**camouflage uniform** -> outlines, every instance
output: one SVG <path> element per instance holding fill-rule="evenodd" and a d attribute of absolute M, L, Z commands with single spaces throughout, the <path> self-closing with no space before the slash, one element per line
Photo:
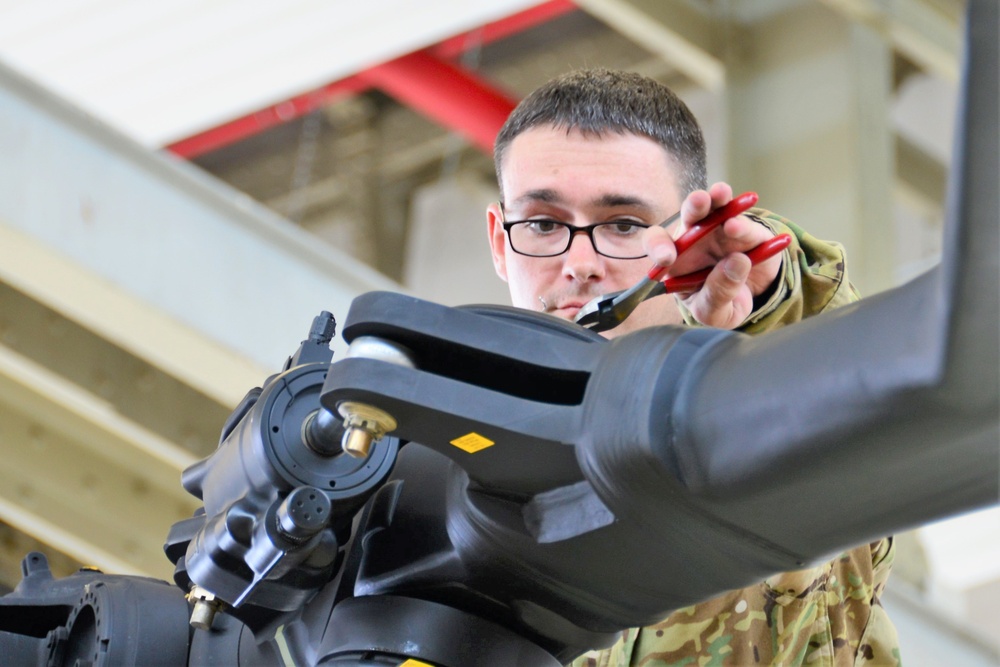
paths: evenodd
<path fill-rule="evenodd" d="M 626 630 L 616 644 L 604 651 L 590 651 L 573 662 L 573 667 L 640 667 L 748 665 L 871 666 L 900 665 L 896 631 L 879 601 L 891 568 L 894 550 L 891 537 L 849 551 L 832 561 L 810 569 L 778 574 L 755 586 L 732 591 L 714 599 L 676 611 L 663 621 L 645 628 Z M 751 333 L 769 331 L 857 300 L 858 294 L 846 278 L 844 252 L 840 245 L 817 240 L 789 221 L 762 209 L 753 209 L 750 216 L 776 233 L 790 232 L 795 240 L 786 253 L 775 292 L 757 308 L 740 330 Z M 697 324 L 682 306 L 687 324 Z"/>

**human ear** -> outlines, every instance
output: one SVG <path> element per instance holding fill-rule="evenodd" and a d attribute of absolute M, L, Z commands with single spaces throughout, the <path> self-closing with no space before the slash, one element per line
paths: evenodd
<path fill-rule="evenodd" d="M 506 234 L 503 228 L 503 217 L 499 203 L 495 202 L 487 207 L 487 228 L 493 262 L 496 273 L 503 281 L 507 282 L 506 255 Z"/>

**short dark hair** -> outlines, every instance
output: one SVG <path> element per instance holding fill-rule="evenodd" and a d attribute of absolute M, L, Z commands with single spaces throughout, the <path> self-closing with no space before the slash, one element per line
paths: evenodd
<path fill-rule="evenodd" d="M 517 105 L 498 134 L 494 146 L 494 164 L 502 198 L 501 164 L 510 142 L 524 131 L 541 125 L 580 131 L 586 135 L 600 136 L 610 132 L 622 134 L 629 133 L 647 137 L 659 143 L 677 164 L 677 175 L 682 197 L 694 190 L 707 188 L 705 141 L 697 121 L 689 109 L 671 89 L 656 81 L 633 72 L 599 68 L 573 71 L 553 79 L 532 92 Z"/>

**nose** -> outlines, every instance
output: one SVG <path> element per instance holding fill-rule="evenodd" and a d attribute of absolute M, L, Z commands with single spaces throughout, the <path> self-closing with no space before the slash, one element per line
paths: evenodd
<path fill-rule="evenodd" d="M 588 234 L 581 232 L 577 232 L 573 236 L 570 246 L 564 255 L 563 268 L 563 276 L 576 281 L 585 282 L 603 279 L 605 275 L 605 270 L 603 258 L 597 254 Z"/>

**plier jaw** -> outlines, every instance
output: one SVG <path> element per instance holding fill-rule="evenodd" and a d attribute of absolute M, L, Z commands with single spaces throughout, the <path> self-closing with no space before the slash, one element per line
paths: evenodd
<path fill-rule="evenodd" d="M 593 299 L 582 307 L 575 317 L 575 323 L 596 332 L 607 331 L 620 325 L 635 309 L 641 302 L 665 292 L 660 281 L 645 278 L 629 289 L 615 292 Z"/>

